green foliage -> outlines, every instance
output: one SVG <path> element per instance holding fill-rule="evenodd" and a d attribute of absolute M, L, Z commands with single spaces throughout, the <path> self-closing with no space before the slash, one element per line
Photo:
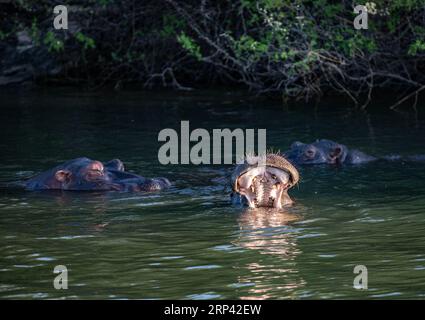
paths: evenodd
<path fill-rule="evenodd" d="M 324 17 L 331 19 L 335 18 L 337 14 L 341 14 L 343 12 L 344 8 L 342 4 L 341 3 L 337 4 L 333 4 L 329 3 L 323 6 Z"/>
<path fill-rule="evenodd" d="M 12 33 L 13 32 L 6 32 L 2 30 L 0 30 L 0 40 L 2 41 L 9 37 Z"/>
<path fill-rule="evenodd" d="M 419 40 L 417 40 L 409 46 L 408 53 L 408 54 L 414 56 L 412 55 L 417 55 L 417 53 L 421 51 L 425 51 L 425 42 L 421 40 L 417 39 Z"/>
<path fill-rule="evenodd" d="M 77 32 L 75 36 L 75 37 L 79 43 L 80 42 L 83 46 L 84 51 L 85 50 L 89 49 L 93 49 L 96 47 L 94 39 L 88 36 L 87 36 L 80 32 Z"/>
<path fill-rule="evenodd" d="M 335 36 L 335 42 L 336 48 L 342 51 L 346 55 L 353 58 L 357 51 L 365 51 L 370 53 L 374 52 L 377 48 L 374 39 L 366 36 L 358 32 L 350 30 L 346 30 L 345 35 L 341 33 L 337 33 Z"/>
<path fill-rule="evenodd" d="M 113 51 L 115 52 L 111 52 L 111 57 L 114 62 L 119 63 L 127 62 L 131 64 L 137 61 L 143 61 L 145 58 L 145 54 L 142 53 L 138 53 L 133 51 L 129 51 L 122 55 L 121 55 L 117 52 Z"/>
<path fill-rule="evenodd" d="M 170 37 L 175 37 L 179 29 L 180 31 L 184 26 L 184 21 L 176 16 L 174 15 L 170 15 L 166 14 L 162 16 L 163 23 L 163 27 L 161 31 L 160 30 L 160 35 L 165 38 Z"/>
<path fill-rule="evenodd" d="M 268 50 L 268 45 L 266 41 L 261 41 L 263 42 L 258 41 L 247 35 L 242 35 L 238 40 L 234 42 L 234 49 L 237 56 L 241 58 L 243 57 L 248 58 L 255 61 L 259 60 Z"/>
<path fill-rule="evenodd" d="M 111 52 L 111 56 L 113 60 L 113 61 L 117 62 L 121 62 L 124 60 L 120 57 L 119 56 L 117 52 Z"/>
<path fill-rule="evenodd" d="M 352 81 L 357 81 L 359 92 L 368 86 L 358 82 L 370 79 L 366 75 L 372 70 L 380 74 L 389 74 L 407 69 L 412 70 L 412 78 L 419 82 L 422 72 L 413 65 L 422 67 L 425 48 L 424 0 L 360 0 L 356 2 L 349 0 L 239 0 L 218 2 L 207 0 L 201 4 L 189 1 L 164 1 L 159 5 L 153 0 L 142 1 L 124 0 L 92 0 L 79 4 L 79 10 L 73 12 L 73 20 L 82 30 L 70 37 L 62 37 L 63 33 L 51 29 L 52 8 L 41 1 L 16 0 L 22 18 L 11 23 L 0 14 L 0 40 L 11 43 L 17 32 L 24 30 L 28 32 L 36 45 L 43 46 L 51 52 L 62 52 L 64 60 L 80 55 L 73 67 L 80 77 L 79 68 L 83 62 L 87 67 L 87 79 L 101 78 L 106 75 L 127 80 L 146 81 L 146 85 L 156 85 L 159 73 L 172 65 L 173 85 L 182 80 L 202 79 L 243 83 L 256 90 L 282 90 L 302 96 L 308 89 L 318 93 L 322 85 L 340 88 L 340 83 L 332 83 L 335 73 L 339 73 L 336 81 L 347 81 L 343 88 L 350 88 Z M 369 13 L 368 30 L 355 30 L 353 26 L 353 4 L 364 4 L 374 2 L 374 10 Z M 168 76 L 157 83 L 167 83 Z M 195 58 L 185 60 L 181 54 Z M 377 76 L 372 83 L 378 87 Z"/>
<path fill-rule="evenodd" d="M 397 14 L 394 14 L 390 15 L 387 21 L 387 26 L 390 32 L 391 33 L 395 33 L 400 23 L 400 16 Z"/>
<path fill-rule="evenodd" d="M 49 52 L 58 52 L 63 51 L 64 47 L 64 45 L 63 41 L 57 38 L 56 37 L 52 31 L 48 31 L 50 32 L 47 32 L 44 38 L 43 42 L 47 47 Z"/>
<path fill-rule="evenodd" d="M 40 31 L 37 24 L 37 18 L 34 17 L 31 26 L 31 30 L 30 35 L 33 41 L 36 45 L 39 45 L 40 41 Z"/>
<path fill-rule="evenodd" d="M 177 36 L 177 40 L 183 48 L 189 52 L 192 55 L 199 61 L 202 59 L 202 55 L 200 50 L 200 46 L 190 37 L 188 36 L 183 32 Z"/>
<path fill-rule="evenodd" d="M 398 10 L 403 10 L 410 11 L 420 7 L 424 5 L 424 4 L 423 0 L 393 0 L 388 2 L 384 2 L 380 0 L 379 3 L 383 3 L 389 6 L 393 11 Z"/>

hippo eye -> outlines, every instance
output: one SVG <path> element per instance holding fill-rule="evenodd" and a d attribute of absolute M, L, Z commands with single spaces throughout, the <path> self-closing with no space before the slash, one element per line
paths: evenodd
<path fill-rule="evenodd" d="M 305 154 L 307 155 L 305 156 L 312 157 L 315 155 L 315 154 L 314 150 L 308 149 L 309 150 L 306 150 Z"/>
<path fill-rule="evenodd" d="M 272 179 L 276 180 L 277 176 L 276 178 L 276 175 L 272 174 L 271 178 L 272 176 Z"/>

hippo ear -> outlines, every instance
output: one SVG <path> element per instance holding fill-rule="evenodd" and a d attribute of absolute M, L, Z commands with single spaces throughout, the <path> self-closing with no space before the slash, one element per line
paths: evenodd
<path fill-rule="evenodd" d="M 125 169 L 124 165 L 122 161 L 118 159 L 115 159 L 111 160 L 104 165 L 105 168 L 120 171 L 125 171 Z"/>
<path fill-rule="evenodd" d="M 63 182 L 65 181 L 71 176 L 71 172 L 67 170 L 58 170 L 55 174 L 56 181 L 57 180 L 61 182 Z"/>
<path fill-rule="evenodd" d="M 305 144 L 299 141 L 296 141 L 291 144 L 291 149 L 299 148 L 300 147 L 305 145 Z"/>

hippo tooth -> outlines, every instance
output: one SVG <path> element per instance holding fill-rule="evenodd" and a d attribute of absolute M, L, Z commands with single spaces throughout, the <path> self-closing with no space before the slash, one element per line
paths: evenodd
<path fill-rule="evenodd" d="M 283 188 L 278 188 L 277 193 L 276 191 L 276 196 L 273 203 L 273 207 L 279 209 L 283 208 L 282 207 L 281 198 L 282 198 L 282 194 L 284 190 Z"/>

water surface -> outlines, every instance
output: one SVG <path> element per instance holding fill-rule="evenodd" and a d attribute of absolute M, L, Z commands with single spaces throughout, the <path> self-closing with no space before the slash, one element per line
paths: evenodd
<path fill-rule="evenodd" d="M 11 298 L 194 299 L 226 299 L 423 298 L 425 294 L 425 163 L 380 161 L 362 166 L 301 168 L 302 181 L 291 193 L 298 203 L 293 208 L 279 212 L 267 210 L 249 210 L 230 206 L 228 190 L 222 182 L 227 170 L 225 166 L 159 165 L 157 155 L 160 144 L 157 140 L 158 132 L 165 128 L 179 128 L 180 120 L 189 120 L 192 128 L 267 128 L 268 146 L 284 150 L 295 140 L 307 142 L 320 138 L 330 138 L 378 156 L 393 154 L 404 155 L 425 154 L 425 128 L 423 120 L 416 115 L 389 112 L 382 101 L 372 104 L 370 113 L 354 112 L 343 99 L 327 99 L 317 106 L 296 105 L 285 107 L 278 101 L 255 100 L 241 93 L 212 92 L 178 93 L 88 93 L 67 91 L 3 93 L 1 97 L 0 182 L 23 179 L 68 159 L 83 156 L 104 161 L 114 158 L 122 159 L 129 170 L 147 176 L 167 176 L 173 183 L 173 188 L 165 192 L 148 194 L 55 192 L 51 193 L 4 191 L 0 192 L 0 298 Z M 367 266 L 369 275 L 368 291 L 353 289 L 354 265 Z M 55 265 L 66 265 L 69 273 L 69 289 L 56 291 L 53 286 Z"/>

